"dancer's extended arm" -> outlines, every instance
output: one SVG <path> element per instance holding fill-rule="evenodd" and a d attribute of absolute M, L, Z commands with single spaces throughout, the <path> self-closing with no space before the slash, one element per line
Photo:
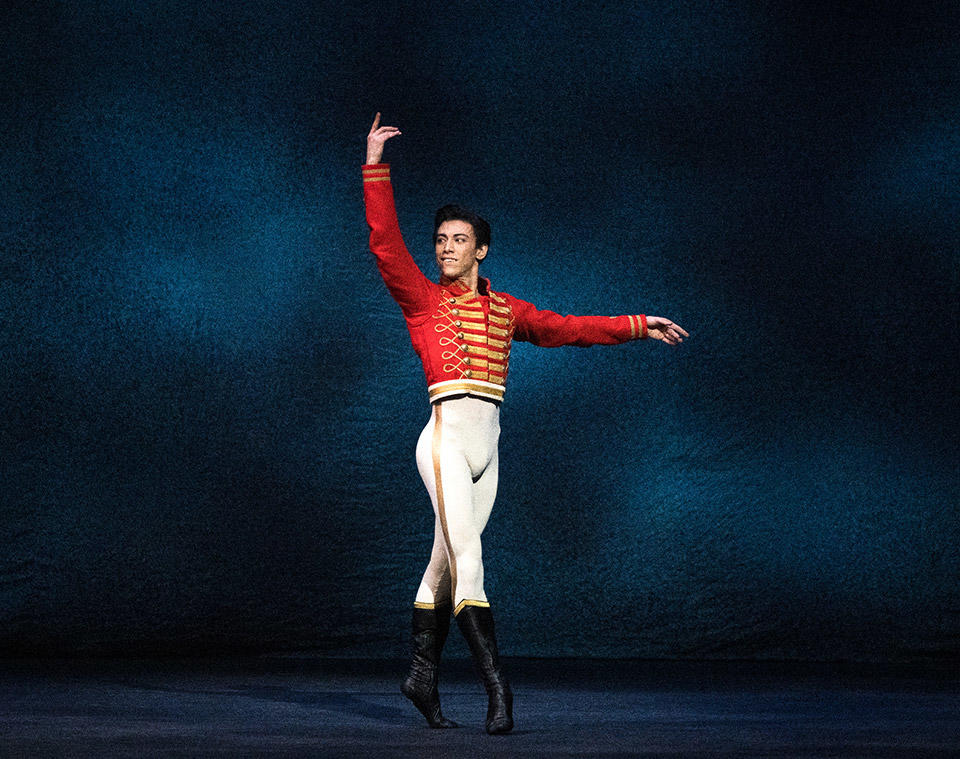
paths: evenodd
<path fill-rule="evenodd" d="M 671 345 L 678 345 L 688 333 L 668 319 L 656 316 L 646 316 L 642 314 L 611 317 L 605 316 L 564 316 L 548 310 L 541 310 L 526 301 L 511 297 L 511 303 L 516 322 L 515 338 L 544 347 L 554 347 L 569 345 L 584 347 L 599 344 L 611 345 L 648 337 L 660 340 Z"/>

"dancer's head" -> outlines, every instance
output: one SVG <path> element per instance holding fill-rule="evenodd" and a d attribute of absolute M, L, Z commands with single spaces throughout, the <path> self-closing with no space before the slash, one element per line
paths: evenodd
<path fill-rule="evenodd" d="M 438 210 L 435 215 L 434 236 L 436 258 L 441 274 L 453 281 L 466 274 L 485 257 L 489 249 L 491 235 L 489 223 L 475 213 L 455 205 L 446 205 Z"/>

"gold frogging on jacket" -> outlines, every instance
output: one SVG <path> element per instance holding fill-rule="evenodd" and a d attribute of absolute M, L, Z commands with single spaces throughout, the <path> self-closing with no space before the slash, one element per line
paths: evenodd
<path fill-rule="evenodd" d="M 506 300 L 495 293 L 490 293 L 489 315 L 485 317 L 482 306 L 470 292 L 460 296 L 443 293 L 433 316 L 435 332 L 438 336 L 438 345 L 444 349 L 440 354 L 443 372 L 454 377 L 429 386 L 430 401 L 453 395 L 467 393 L 490 398 L 498 401 L 502 400 L 509 363 L 509 355 L 513 331 L 513 313 Z"/>

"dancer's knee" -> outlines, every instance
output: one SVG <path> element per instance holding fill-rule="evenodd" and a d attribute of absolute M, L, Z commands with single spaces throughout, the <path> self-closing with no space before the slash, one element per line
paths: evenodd
<path fill-rule="evenodd" d="M 469 598 L 481 600 L 486 600 L 483 588 L 483 567 L 479 539 L 471 547 L 457 554 L 457 577 L 456 582 L 455 601 L 458 602 L 464 598 Z"/>
<path fill-rule="evenodd" d="M 482 564 L 482 546 L 480 536 L 476 531 L 470 534 L 456 537 L 451 536 L 451 549 L 458 568 L 458 572 L 462 571 L 462 567 L 475 564 L 478 565 Z"/>
<path fill-rule="evenodd" d="M 424 572 L 417 595 L 417 600 L 427 602 L 438 603 L 451 600 L 451 575 L 450 568 L 445 555 L 433 555 Z"/>

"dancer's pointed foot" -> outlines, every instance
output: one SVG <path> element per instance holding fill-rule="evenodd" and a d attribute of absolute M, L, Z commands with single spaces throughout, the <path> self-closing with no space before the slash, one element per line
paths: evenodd
<path fill-rule="evenodd" d="M 449 630 L 451 605 L 447 603 L 415 605 L 412 624 L 414 654 L 408 676 L 401 685 L 401 691 L 425 717 L 431 728 L 442 729 L 458 727 L 457 723 L 444 717 L 441 710 L 437 686 L 441 653 Z"/>
<path fill-rule="evenodd" d="M 512 714 L 513 696 L 510 686 L 500 666 L 492 614 L 488 605 L 464 605 L 456 616 L 457 623 L 470 648 L 479 678 L 488 695 L 488 708 L 486 720 L 486 731 L 492 735 L 502 735 L 510 732 L 514 726 Z"/>
<path fill-rule="evenodd" d="M 414 705 L 426 719 L 431 728 L 440 729 L 454 728 L 459 727 L 457 723 L 444 717 L 441 710 L 438 693 L 435 686 L 431 689 L 423 688 L 423 681 L 416 679 L 412 674 L 401 684 L 401 691 Z"/>

